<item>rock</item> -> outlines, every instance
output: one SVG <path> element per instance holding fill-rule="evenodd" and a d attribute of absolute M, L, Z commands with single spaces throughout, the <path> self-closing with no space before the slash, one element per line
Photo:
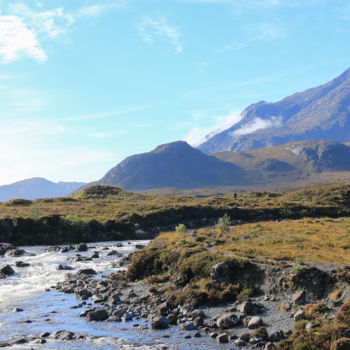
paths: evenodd
<path fill-rule="evenodd" d="M 228 337 L 227 333 L 223 333 L 221 334 L 216 337 L 216 341 L 219 343 L 228 343 Z"/>
<path fill-rule="evenodd" d="M 249 342 L 249 340 L 251 336 L 251 334 L 247 332 L 243 333 L 242 332 L 238 338 L 239 340 L 243 340 L 245 342 Z"/>
<path fill-rule="evenodd" d="M 309 322 L 305 325 L 305 329 L 308 333 L 309 332 L 314 328 L 318 326 L 317 325 L 311 322 Z M 349 338 L 350 336 L 350 331 L 349 333 Z"/>
<path fill-rule="evenodd" d="M 222 281 L 227 281 L 229 278 L 230 269 L 227 263 L 218 263 L 211 267 L 211 269 L 210 276 L 212 280 L 219 281 L 224 282 Z"/>
<path fill-rule="evenodd" d="M 165 317 L 156 317 L 152 319 L 152 324 L 151 322 L 152 329 L 167 329 L 169 327 L 170 321 Z"/>
<path fill-rule="evenodd" d="M 5 266 L 0 269 L 0 273 L 6 275 L 11 275 L 15 273 L 15 272 L 11 266 L 9 265 L 7 265 Z"/>
<path fill-rule="evenodd" d="M 194 337 L 199 338 L 197 337 L 201 337 L 201 334 L 199 332 L 195 332 L 197 333 L 194 333 Z"/>
<path fill-rule="evenodd" d="M 12 249 L 7 251 L 5 255 L 7 256 L 18 257 L 24 255 L 26 252 L 22 249 L 21 249 L 15 248 L 17 249 Z"/>
<path fill-rule="evenodd" d="M 267 344 L 266 342 L 266 346 L 265 344 L 264 350 L 275 350 L 276 348 L 276 347 L 272 342 L 268 342 Z"/>
<path fill-rule="evenodd" d="M 192 322 L 188 322 L 183 324 L 181 324 L 180 327 L 182 330 L 190 331 L 197 330 L 197 328 Z"/>
<path fill-rule="evenodd" d="M 271 342 L 277 342 L 283 339 L 284 339 L 284 334 L 282 330 L 278 330 L 280 331 L 274 331 L 270 333 L 268 340 Z"/>
<path fill-rule="evenodd" d="M 21 261 L 17 261 L 15 264 L 16 267 L 18 267 L 22 268 L 30 266 L 30 265 L 29 263 L 25 263 Z"/>
<path fill-rule="evenodd" d="M 119 293 L 114 293 L 116 294 L 112 294 L 107 300 L 107 304 L 110 305 L 114 305 L 120 302 L 120 300 Z"/>
<path fill-rule="evenodd" d="M 223 315 L 217 319 L 216 324 L 219 328 L 226 329 L 234 327 L 238 322 L 238 317 L 233 313 L 228 313 Z"/>
<path fill-rule="evenodd" d="M 345 329 L 343 332 L 343 337 L 348 338 L 350 338 L 350 329 L 348 328 L 349 329 Z"/>
<path fill-rule="evenodd" d="M 294 317 L 294 321 L 299 321 L 305 318 L 305 314 L 304 310 L 301 309 L 299 310 L 295 313 L 293 319 Z"/>
<path fill-rule="evenodd" d="M 136 244 L 135 247 L 135 249 L 142 249 L 146 246 L 140 244 Z"/>
<path fill-rule="evenodd" d="M 95 275 L 96 273 L 96 271 L 90 268 L 86 269 L 82 269 L 78 270 L 77 274 L 80 275 Z"/>
<path fill-rule="evenodd" d="M 13 309 L 13 312 L 17 312 L 15 313 L 19 312 L 23 312 L 24 310 L 20 308 L 16 307 Z"/>
<path fill-rule="evenodd" d="M 126 312 L 122 317 L 122 321 L 126 322 L 131 321 L 133 320 L 134 314 L 132 313 Z"/>
<path fill-rule="evenodd" d="M 304 290 L 300 290 L 302 291 L 297 292 L 294 294 L 292 299 L 294 304 L 299 305 L 304 304 L 306 301 L 306 294 Z"/>
<path fill-rule="evenodd" d="M 239 347 L 243 347 L 243 348 L 247 346 L 247 342 L 243 341 L 245 340 L 238 339 L 236 340 L 235 340 L 234 344 Z"/>
<path fill-rule="evenodd" d="M 73 270 L 73 267 L 65 265 L 60 264 L 60 265 L 57 266 L 57 270 Z"/>
<path fill-rule="evenodd" d="M 123 254 L 121 254 L 115 250 L 111 250 L 107 255 L 108 256 L 113 256 L 113 255 L 117 256 L 121 256 Z"/>
<path fill-rule="evenodd" d="M 248 323 L 248 328 L 251 329 L 256 329 L 263 325 L 263 321 L 262 321 L 261 317 L 255 316 L 251 318 Z"/>
<path fill-rule="evenodd" d="M 253 303 L 249 300 L 244 302 L 239 306 L 239 311 L 242 313 L 247 315 L 251 313 L 253 307 Z"/>
<path fill-rule="evenodd" d="M 41 333 L 40 336 L 42 338 L 46 338 L 50 336 L 52 334 L 48 332 L 43 332 L 45 333 Z"/>
<path fill-rule="evenodd" d="M 99 258 L 99 253 L 96 251 L 92 254 L 91 259 L 95 259 Z"/>
<path fill-rule="evenodd" d="M 109 316 L 106 310 L 102 308 L 98 308 L 100 309 L 94 309 L 88 312 L 87 315 L 87 320 L 90 321 L 103 321 L 107 319 L 108 319 Z"/>
<path fill-rule="evenodd" d="M 76 250 L 80 252 L 84 252 L 88 250 L 88 248 L 86 244 L 85 243 L 81 243 L 77 246 Z"/>
<path fill-rule="evenodd" d="M 55 332 L 50 335 L 49 338 L 59 340 L 68 341 L 66 340 L 71 340 L 75 338 L 75 333 L 69 331 L 61 330 L 56 332 Z"/>
<path fill-rule="evenodd" d="M 202 318 L 199 316 L 197 317 L 193 320 L 193 324 L 197 327 L 202 327 L 204 325 L 204 321 L 203 318 Z"/>
<path fill-rule="evenodd" d="M 212 338 L 216 338 L 218 335 L 218 333 L 214 332 L 213 332 L 208 335 Z"/>

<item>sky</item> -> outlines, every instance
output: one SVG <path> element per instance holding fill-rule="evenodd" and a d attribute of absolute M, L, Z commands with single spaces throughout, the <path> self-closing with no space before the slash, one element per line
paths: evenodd
<path fill-rule="evenodd" d="M 196 147 L 207 134 L 224 130 L 239 120 L 241 111 L 251 104 L 262 100 L 277 101 L 293 93 L 325 83 L 349 68 L 350 46 L 350 4 L 348 0 L 76 0 L 28 0 L 22 1 L 0 0 L 0 186 L 31 177 L 44 177 L 52 181 L 93 181 L 99 179 L 111 168 L 128 156 L 150 151 L 158 145 L 178 140 L 185 140 Z"/>

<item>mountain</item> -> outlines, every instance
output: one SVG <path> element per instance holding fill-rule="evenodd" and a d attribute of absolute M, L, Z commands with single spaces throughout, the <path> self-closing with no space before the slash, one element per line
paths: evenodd
<path fill-rule="evenodd" d="M 250 149 L 284 144 L 288 142 L 307 140 L 334 140 L 340 142 L 350 141 L 350 69 L 333 80 L 321 86 L 297 93 L 276 103 L 271 103 L 263 101 L 252 105 L 242 112 L 242 119 L 231 127 L 213 136 L 199 146 L 200 150 L 207 154 L 216 152 L 229 151 L 242 151 Z"/>
<path fill-rule="evenodd" d="M 334 174 L 343 175 L 345 180 L 348 180 L 350 176 L 350 146 L 333 141 L 298 141 L 279 146 L 261 148 L 238 152 L 227 152 L 213 153 L 214 156 L 223 161 L 230 162 L 244 169 L 251 176 L 250 180 L 258 186 L 263 185 L 277 186 L 287 182 L 296 184 L 300 181 L 310 179 L 327 183 L 334 180 Z"/>
<path fill-rule="evenodd" d="M 155 188 L 170 187 L 184 189 L 199 188 L 217 186 L 245 185 L 250 182 L 246 179 L 247 174 L 242 168 L 231 163 L 222 161 L 212 156 L 206 155 L 200 151 L 189 146 L 186 142 L 180 141 L 159 146 L 151 152 L 130 156 L 109 171 L 98 183 L 101 184 L 118 186 L 127 190 L 143 190 Z"/>
<path fill-rule="evenodd" d="M 24 180 L 8 185 L 0 186 L 0 201 L 7 201 L 16 198 L 29 199 L 33 199 L 53 197 L 58 197 L 65 196 L 85 184 L 80 182 L 61 182 L 55 183 L 47 180 L 43 178 L 32 178 Z"/>

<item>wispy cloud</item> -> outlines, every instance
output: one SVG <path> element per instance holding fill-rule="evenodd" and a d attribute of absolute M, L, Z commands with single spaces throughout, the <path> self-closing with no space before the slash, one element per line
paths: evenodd
<path fill-rule="evenodd" d="M 286 36 L 287 32 L 285 25 L 275 22 L 263 22 L 259 23 L 254 23 L 247 26 L 243 29 L 244 34 L 244 38 L 241 40 L 236 40 L 232 42 L 227 44 L 223 47 L 214 51 L 214 53 L 224 53 L 232 51 L 237 51 L 245 48 L 253 44 L 260 42 L 279 40 Z"/>
<path fill-rule="evenodd" d="M 237 130 L 236 130 L 231 134 L 233 137 L 237 137 L 242 135 L 251 134 L 259 130 L 275 127 L 281 126 L 282 125 L 282 121 L 281 117 L 272 117 L 269 119 L 262 119 L 258 117 L 253 120 L 253 121 L 246 124 Z"/>
<path fill-rule="evenodd" d="M 212 115 L 211 118 L 213 122 L 209 127 L 198 126 L 198 124 L 201 124 L 201 119 L 207 116 L 199 111 L 193 111 L 193 118 L 196 123 L 184 138 L 184 140 L 190 144 L 195 147 L 199 146 L 199 145 L 215 135 L 239 122 L 242 118 L 242 115 L 238 112 L 232 111 L 226 115 Z"/>
<path fill-rule="evenodd" d="M 173 45 L 175 49 L 175 53 L 178 54 L 183 51 L 183 47 L 180 41 L 180 33 L 178 29 L 168 24 L 166 19 L 163 17 L 155 19 L 155 18 L 146 17 L 139 23 L 138 28 L 139 32 L 144 41 L 151 44 L 156 40 L 154 39 L 165 38 Z"/>
<path fill-rule="evenodd" d="M 84 6 L 74 11 L 67 11 L 62 7 L 53 8 L 44 10 L 42 4 L 38 3 L 36 7 L 30 7 L 24 3 L 4 3 L 0 2 L 0 55 L 2 63 L 9 63 L 27 58 L 33 59 L 41 64 L 47 61 L 48 56 L 44 48 L 45 42 L 55 40 L 68 33 L 74 23 L 79 20 L 88 17 L 94 17 L 106 11 L 120 7 L 121 1 L 117 1 L 113 3 L 105 3 L 88 6 Z"/>
<path fill-rule="evenodd" d="M 82 121 L 93 120 L 107 118 L 126 114 L 149 109 L 154 107 L 156 105 L 150 104 L 145 104 L 147 105 L 142 105 L 134 106 L 123 108 L 116 110 L 111 111 L 92 114 L 85 114 L 66 117 L 65 117 L 60 120 L 73 121 L 78 121 L 76 122 Z"/>

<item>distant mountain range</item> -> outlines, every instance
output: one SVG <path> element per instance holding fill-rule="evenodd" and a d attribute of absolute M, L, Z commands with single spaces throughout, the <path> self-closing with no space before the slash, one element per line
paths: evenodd
<path fill-rule="evenodd" d="M 176 142 L 162 145 L 150 152 L 129 157 L 112 169 L 100 180 L 94 183 L 117 186 L 129 190 L 138 191 L 161 188 L 189 189 L 225 186 L 248 187 L 254 188 L 265 187 L 275 188 L 307 181 L 323 183 L 346 180 L 350 181 L 350 146 L 333 141 L 301 141 L 278 146 L 239 152 L 221 152 L 208 156 L 184 142 Z M 338 174 L 338 180 L 335 181 L 334 174 Z"/>
<path fill-rule="evenodd" d="M 242 119 L 231 127 L 211 137 L 199 146 L 200 150 L 207 154 L 228 151 L 242 151 L 250 149 L 280 145 L 290 142 L 308 140 L 334 140 L 340 142 L 350 142 L 350 69 L 326 84 L 290 96 L 276 103 L 271 103 L 263 101 L 252 105 L 242 112 Z"/>
<path fill-rule="evenodd" d="M 0 201 L 7 201 L 15 198 L 30 199 L 34 199 L 65 196 L 69 194 L 86 183 L 81 182 L 61 182 L 55 183 L 42 178 L 37 177 L 20 181 L 9 185 L 0 186 Z"/>

